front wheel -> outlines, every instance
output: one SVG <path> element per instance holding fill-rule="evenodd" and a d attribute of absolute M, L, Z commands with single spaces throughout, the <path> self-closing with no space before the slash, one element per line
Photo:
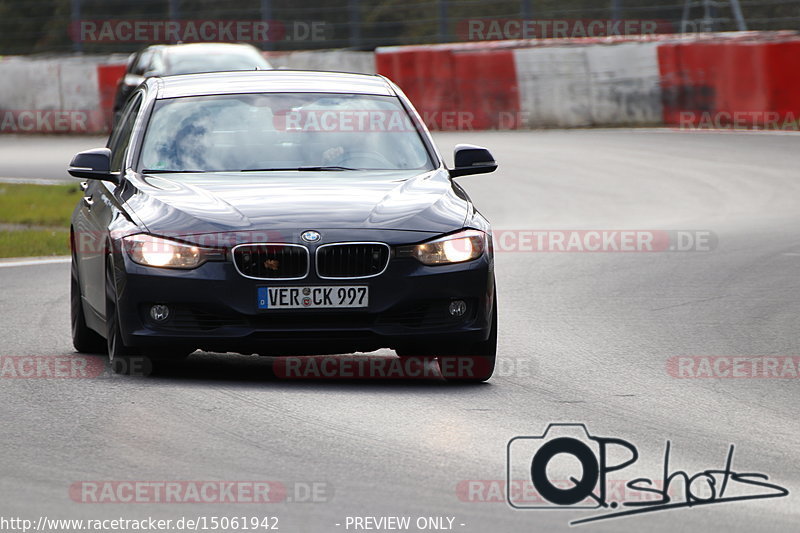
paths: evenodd
<path fill-rule="evenodd" d="M 73 252 L 71 263 L 70 301 L 71 313 L 71 329 L 73 345 L 77 352 L 84 353 L 101 354 L 106 353 L 106 343 L 102 336 L 89 328 L 86 323 L 79 285 L 76 259 Z"/>
<path fill-rule="evenodd" d="M 142 352 L 144 355 L 157 362 L 177 362 L 187 359 L 195 350 L 188 348 L 153 348 L 151 349 L 144 349 Z"/>
<path fill-rule="evenodd" d="M 113 260 L 110 255 L 107 260 L 106 277 L 106 335 L 107 351 L 112 371 L 117 374 L 129 375 L 134 374 L 147 375 L 151 372 L 149 359 L 140 356 L 136 350 L 125 345 L 122 336 L 117 308 L 117 299 Z"/>
<path fill-rule="evenodd" d="M 462 349 L 459 354 L 438 356 L 437 358 L 442 376 L 449 382 L 460 383 L 478 383 L 487 381 L 493 374 L 496 362 L 497 340 L 497 311 L 496 302 L 493 308 L 490 334 L 487 340 L 475 343 L 468 347 Z"/>
<path fill-rule="evenodd" d="M 480 383 L 489 380 L 492 376 L 494 371 L 496 359 L 496 355 L 463 355 L 461 356 L 441 356 L 437 358 L 439 363 L 440 371 L 446 381 L 456 383 Z"/>
<path fill-rule="evenodd" d="M 463 345 L 456 345 L 445 349 L 439 348 L 421 348 L 417 346 L 406 346 L 395 349 L 399 356 L 403 358 L 418 358 L 424 360 L 435 358 L 438 364 L 441 376 L 449 382 L 458 383 L 478 383 L 486 381 L 492 377 L 495 368 L 497 347 L 497 332 L 498 326 L 496 297 L 495 295 L 492 314 L 490 334 L 487 340 Z"/>

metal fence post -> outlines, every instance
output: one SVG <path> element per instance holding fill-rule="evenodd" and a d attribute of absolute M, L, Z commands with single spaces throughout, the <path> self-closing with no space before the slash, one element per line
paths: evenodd
<path fill-rule="evenodd" d="M 272 41 L 273 30 L 272 25 L 273 24 L 272 17 L 272 7 L 271 0 L 260 0 L 260 9 L 261 21 L 268 23 L 268 33 L 267 31 L 268 40 L 261 43 L 261 50 L 274 50 L 274 44 Z"/>
<path fill-rule="evenodd" d="M 680 33 L 683 34 L 687 33 L 688 23 L 688 19 L 692 5 L 692 0 L 685 0 L 682 12 L 681 25 L 681 29 Z"/>
<path fill-rule="evenodd" d="M 533 15 L 532 0 L 521 0 L 521 15 L 523 20 L 531 20 Z"/>
<path fill-rule="evenodd" d="M 80 53 L 83 51 L 83 45 L 80 24 L 81 26 L 81 0 L 71 0 L 71 18 L 73 33 L 73 51 Z"/>
<path fill-rule="evenodd" d="M 180 16 L 179 11 L 178 0 L 168 0 L 168 17 L 170 21 L 174 22 L 178 20 Z"/>
<path fill-rule="evenodd" d="M 438 0 L 439 21 L 438 28 L 438 38 L 439 42 L 447 42 L 448 38 L 448 0 Z"/>
<path fill-rule="evenodd" d="M 178 20 L 180 15 L 179 10 L 179 6 L 178 4 L 179 0 L 168 0 L 168 11 L 169 19 L 172 21 Z"/>
<path fill-rule="evenodd" d="M 349 43 L 351 48 L 358 49 L 361 47 L 361 23 L 360 0 L 349 0 L 348 5 L 349 17 L 350 19 L 349 24 L 350 32 Z"/>
<path fill-rule="evenodd" d="M 743 14 L 738 0 L 730 0 L 731 8 L 737 23 L 737 29 L 740 31 L 746 31 L 747 28 Z"/>

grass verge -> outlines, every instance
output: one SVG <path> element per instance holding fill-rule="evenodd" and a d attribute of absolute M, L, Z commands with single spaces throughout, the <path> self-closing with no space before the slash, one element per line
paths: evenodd
<path fill-rule="evenodd" d="M 49 229 L 43 230 L 39 229 L 33 230 L 28 229 L 11 231 L 0 231 L 0 258 L 44 256 L 53 255 L 70 255 L 69 233 L 68 229 Z"/>
<path fill-rule="evenodd" d="M 58 255 L 70 255 L 69 226 L 71 214 L 82 195 L 77 184 L 57 185 L 10 184 L 0 183 L 0 258 Z"/>
<path fill-rule="evenodd" d="M 56 185 L 9 184 L 0 183 L 0 223 L 61 227 L 69 227 L 70 217 L 75 206 L 80 199 L 82 194 L 77 184 Z"/>

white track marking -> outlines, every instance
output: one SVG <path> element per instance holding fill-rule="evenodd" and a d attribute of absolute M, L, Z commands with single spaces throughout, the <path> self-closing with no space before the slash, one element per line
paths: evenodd
<path fill-rule="evenodd" d="M 12 177 L 0 177 L 0 183 L 21 184 L 51 185 L 61 185 L 78 184 L 78 179 L 65 179 L 61 180 L 55 179 Z"/>
<path fill-rule="evenodd" d="M 70 263 L 70 257 L 64 257 L 58 256 L 60 257 L 33 259 L 26 259 L 22 258 L 18 259 L 6 259 L 0 260 L 0 268 L 26 266 L 31 266 L 47 264 L 55 264 Z"/>

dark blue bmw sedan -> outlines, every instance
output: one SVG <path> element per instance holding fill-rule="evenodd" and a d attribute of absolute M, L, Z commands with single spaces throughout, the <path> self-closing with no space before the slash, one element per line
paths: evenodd
<path fill-rule="evenodd" d="M 134 355 L 154 360 L 184 357 L 196 350 L 268 355 L 334 354 L 392 348 L 399 356 L 438 361 L 445 378 L 458 381 L 484 381 L 492 375 L 496 357 L 497 315 L 490 225 L 453 178 L 497 169 L 489 150 L 471 145 L 456 146 L 453 168 L 447 169 L 420 117 L 398 87 L 382 76 L 298 71 L 250 71 L 149 78 L 132 93 L 106 146 L 75 155 L 68 172 L 83 179 L 84 196 L 72 217 L 71 319 L 74 345 L 79 352 L 107 352 L 116 370 Z"/>

